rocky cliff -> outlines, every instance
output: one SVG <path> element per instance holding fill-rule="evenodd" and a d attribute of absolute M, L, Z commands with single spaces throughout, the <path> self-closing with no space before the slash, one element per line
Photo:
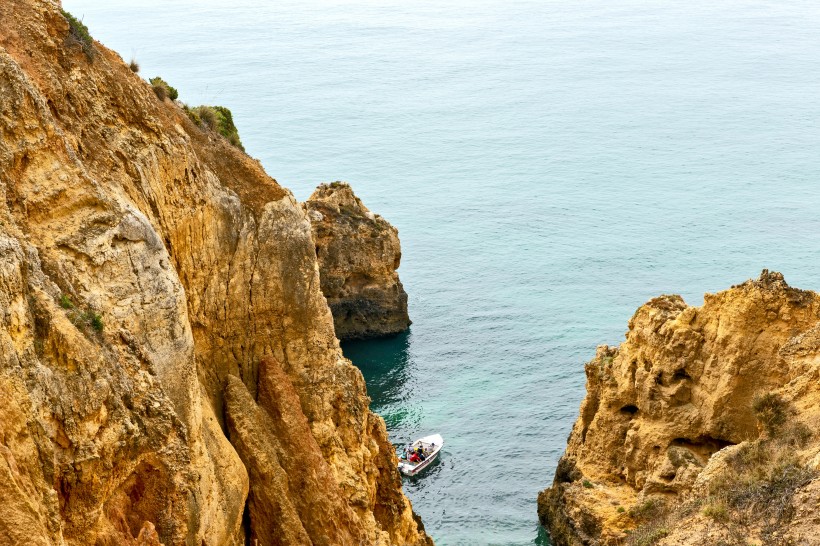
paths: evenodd
<path fill-rule="evenodd" d="M 369 211 L 346 183 L 335 182 L 319 186 L 304 204 L 311 222 L 320 270 L 321 287 L 333 315 L 336 335 L 340 339 L 368 338 L 395 334 L 407 329 L 410 325 L 407 308 L 407 297 L 396 271 L 400 265 L 401 253 L 397 230 L 380 216 Z"/>
<path fill-rule="evenodd" d="M 370 412 L 362 376 L 341 354 L 320 283 L 310 222 L 292 195 L 264 173 L 259 164 L 210 131 L 199 128 L 171 100 L 162 99 L 114 53 L 72 29 L 56 2 L 45 0 L 5 0 L 0 7 L 0 313 L 0 544 L 171 544 L 222 545 L 257 539 L 259 544 L 429 544 L 403 493 L 383 421 Z"/>
<path fill-rule="evenodd" d="M 781 274 L 764 271 L 759 278 L 717 294 L 706 294 L 703 307 L 690 307 L 678 296 L 660 296 L 643 305 L 630 320 L 625 342 L 617 348 L 602 346 L 586 367 L 587 393 L 551 487 L 539 494 L 538 513 L 557 545 L 686 544 L 820 544 L 820 526 L 816 517 L 820 488 L 817 473 L 820 439 L 815 433 L 820 415 L 820 296 L 787 286 Z"/>

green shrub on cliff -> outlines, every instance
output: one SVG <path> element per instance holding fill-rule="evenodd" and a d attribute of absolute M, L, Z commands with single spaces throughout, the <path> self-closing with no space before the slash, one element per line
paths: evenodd
<path fill-rule="evenodd" d="M 63 309 L 73 309 L 74 305 L 70 298 L 70 297 L 65 294 L 61 294 L 59 301 L 60 305 Z"/>
<path fill-rule="evenodd" d="M 160 100 L 164 100 L 167 97 L 175 101 L 178 97 L 178 90 L 169 84 L 162 78 L 157 76 L 149 80 L 155 93 Z"/>
<path fill-rule="evenodd" d="M 243 151 L 244 147 L 242 144 L 230 110 L 222 106 L 203 105 L 192 107 L 182 103 L 183 112 L 200 128 L 214 132 L 226 139 L 229 143 Z M 163 78 L 157 76 L 148 80 L 157 96 L 162 102 L 166 97 L 173 101 L 177 100 L 179 95 L 178 90 L 166 82 Z"/>
<path fill-rule="evenodd" d="M 94 330 L 98 332 L 102 332 L 104 325 L 102 318 L 102 316 L 94 312 L 88 311 L 85 315 L 85 320 Z"/>
<path fill-rule="evenodd" d="M 81 21 L 65 10 L 60 9 L 61 13 L 67 21 L 69 25 L 69 33 L 66 39 L 68 43 L 79 45 L 88 58 L 92 59 L 95 53 L 93 45 L 93 40 L 86 25 Z"/>
<path fill-rule="evenodd" d="M 85 332 L 90 328 L 99 333 L 103 332 L 104 326 L 103 320 L 101 315 L 89 309 L 83 310 L 78 308 L 68 295 L 61 294 L 58 301 L 61 308 L 65 310 L 68 318 L 77 328 Z"/>
<path fill-rule="evenodd" d="M 243 151 L 244 151 L 238 132 L 233 120 L 231 111 L 227 108 L 222 106 L 214 106 L 203 105 L 190 108 L 184 105 L 184 109 L 191 120 L 199 126 L 217 133 L 226 139 L 229 143 Z"/>

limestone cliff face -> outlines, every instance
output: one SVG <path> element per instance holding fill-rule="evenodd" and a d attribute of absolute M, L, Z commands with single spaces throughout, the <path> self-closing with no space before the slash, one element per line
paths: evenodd
<path fill-rule="evenodd" d="M 368 338 L 395 334 L 407 329 L 410 325 L 407 309 L 407 297 L 396 271 L 400 265 L 401 253 L 397 230 L 381 217 L 369 211 L 346 183 L 335 182 L 319 186 L 304 204 L 311 222 L 320 270 L 321 287 L 333 315 L 336 335 L 340 339 Z"/>
<path fill-rule="evenodd" d="M 771 537 L 796 539 L 795 544 L 818 544 L 820 526 L 797 508 L 816 505 L 818 498 L 813 459 L 820 449 L 811 432 L 820 413 L 818 333 L 820 326 L 820 296 L 789 287 L 780 274 L 764 271 L 760 278 L 714 295 L 706 294 L 703 307 L 688 307 L 679 296 L 660 296 L 641 306 L 630 321 L 626 341 L 617 348 L 602 346 L 586 366 L 587 393 L 551 487 L 539 495 L 539 515 L 558 545 L 577 544 L 611 545 L 628 543 L 629 533 L 642 523 L 642 510 L 654 503 L 678 508 L 675 517 L 645 537 L 646 543 L 631 539 L 636 544 L 735 544 L 732 532 L 742 519 L 744 541 L 773 544 Z M 790 467 L 805 473 L 792 490 L 776 522 L 761 523 L 759 513 L 768 510 L 761 501 L 740 498 L 738 491 L 762 491 L 773 484 L 759 476 L 777 466 L 774 462 L 758 465 L 752 478 L 743 473 L 727 474 L 727 459 L 743 470 L 753 446 L 771 458 L 776 446 L 786 444 L 760 438 L 761 427 L 752 406 L 756 396 L 767 393 L 791 408 L 787 421 L 794 425 L 809 424 L 800 442 L 789 444 Z M 755 490 L 749 481 L 729 479 L 742 475 L 758 481 Z M 719 501 L 722 509 L 705 508 Z"/>
<path fill-rule="evenodd" d="M 321 292 L 310 223 L 300 205 L 253 161 L 219 137 L 196 127 L 174 103 L 158 100 L 147 83 L 130 71 L 117 55 L 96 43 L 90 56 L 68 38 L 69 26 L 55 1 L 11 0 L 0 3 L 0 278 L 0 526 L 1 544 L 238 544 L 276 528 L 297 543 L 428 543 L 417 523 L 395 472 L 396 459 L 381 419 L 370 412 L 362 375 L 341 355 L 329 311 Z M 338 508 L 337 535 L 314 532 L 312 509 L 323 506 L 325 494 Z M 293 449 L 308 449 L 299 471 L 311 478 L 293 483 Z M 250 525 L 242 525 L 250 491 Z"/>

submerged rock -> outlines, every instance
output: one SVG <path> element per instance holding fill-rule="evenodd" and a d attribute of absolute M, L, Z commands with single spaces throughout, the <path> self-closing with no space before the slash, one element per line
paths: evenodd
<path fill-rule="evenodd" d="M 407 309 L 408 298 L 397 273 L 401 258 L 401 252 L 398 231 L 383 218 L 369 211 L 347 183 L 335 182 L 320 185 L 304 204 L 311 222 L 320 271 L 321 287 L 333 315 L 336 335 L 340 340 L 378 337 L 395 334 L 406 330 L 411 324 Z"/>
<path fill-rule="evenodd" d="M 820 416 L 820 386 L 818 382 L 820 303 L 818 294 L 789 287 L 780 274 L 764 271 L 759 278 L 714 295 L 706 294 L 703 307 L 688 307 L 679 296 L 659 296 L 641 307 L 630 320 L 625 342 L 617 348 L 600 346 L 594 359 L 586 365 L 587 392 L 552 485 L 538 496 L 538 515 L 557 545 L 686 544 L 734 544 L 732 537 L 742 535 L 756 544 L 771 542 L 773 536 L 790 537 L 802 544 L 818 544 L 807 539 L 820 536 L 820 525 L 788 503 L 800 501 L 804 506 L 819 499 L 810 462 L 820 447 L 820 438 L 812 433 Z M 763 492 L 784 481 L 771 473 L 788 467 L 794 488 L 780 490 L 778 503 L 785 503 L 784 511 L 769 510 Z M 788 418 L 782 432 L 775 433 L 774 420 L 766 418 L 760 396 Z M 758 497 L 731 494 L 755 480 Z"/>

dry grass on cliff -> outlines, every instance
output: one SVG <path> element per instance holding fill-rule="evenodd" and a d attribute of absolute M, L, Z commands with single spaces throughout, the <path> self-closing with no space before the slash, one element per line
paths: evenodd
<path fill-rule="evenodd" d="M 796 492 L 817 477 L 817 472 L 805 464 L 798 454 L 800 448 L 805 446 L 811 437 L 811 431 L 804 425 L 799 423 L 787 428 L 777 436 L 758 440 L 744 445 L 727 459 L 727 467 L 721 475 L 710 483 L 702 513 L 725 529 L 728 538 L 727 545 L 747 544 L 749 535 L 758 534 L 765 544 L 778 544 L 778 536 L 783 528 L 787 527 L 793 514 L 792 500 Z"/>
<path fill-rule="evenodd" d="M 650 497 L 643 502 L 632 507 L 629 511 L 629 516 L 642 524 L 631 532 L 625 543 L 626 546 L 652 546 L 670 534 L 670 530 L 680 515 L 678 511 L 673 511 L 668 502 L 662 498 Z"/>
<path fill-rule="evenodd" d="M 795 421 L 789 424 L 787 418 L 795 413 L 787 402 L 778 395 L 768 394 L 756 398 L 752 407 L 765 433 L 764 437 L 738 445 L 725 459 L 724 467 L 709 484 L 704 495 L 673 507 L 651 499 L 631 509 L 629 515 L 642 524 L 631 533 L 626 542 L 626 546 L 650 546 L 659 542 L 673 529 L 691 524 L 692 518 L 705 518 L 719 546 L 747 546 L 751 543 L 772 546 L 784 544 L 782 537 L 794 514 L 792 501 L 796 492 L 818 477 L 818 472 L 809 466 L 800 453 L 809 443 L 813 436 L 811 429 L 801 422 Z"/>

